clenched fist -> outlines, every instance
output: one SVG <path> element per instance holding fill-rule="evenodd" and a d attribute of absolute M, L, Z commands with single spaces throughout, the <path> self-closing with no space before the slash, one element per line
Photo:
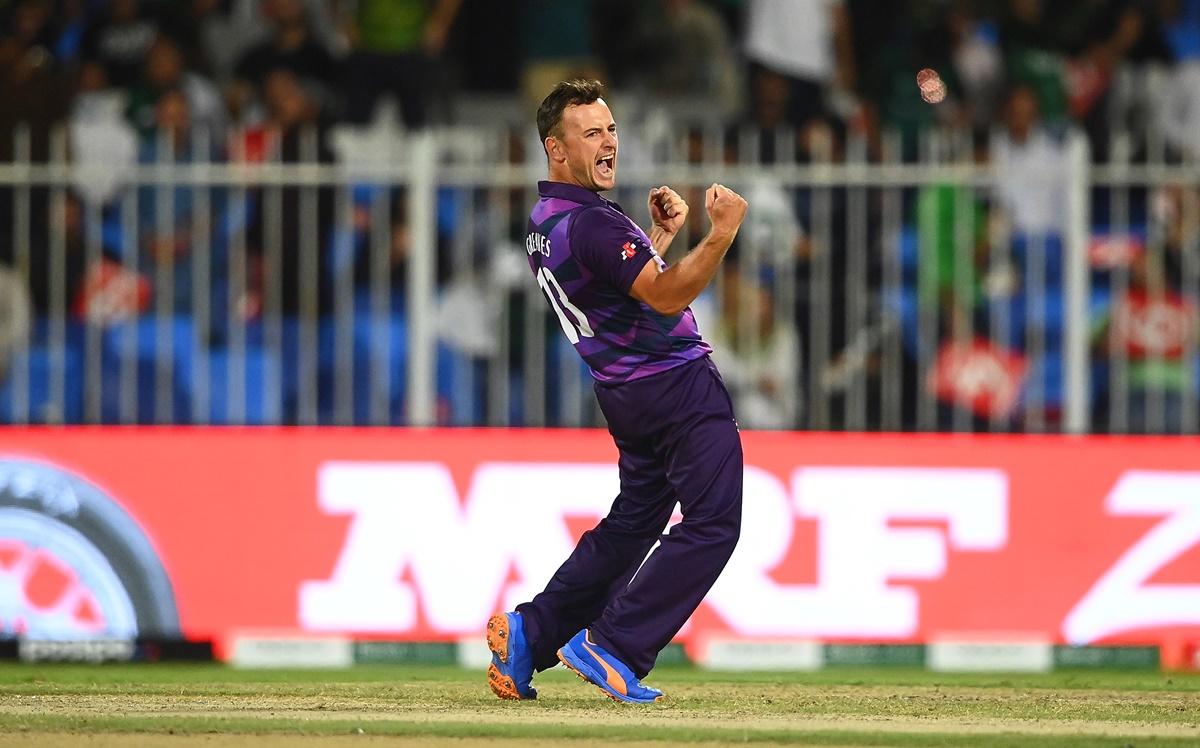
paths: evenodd
<path fill-rule="evenodd" d="M 653 225 L 673 235 L 684 225 L 689 209 L 685 200 L 674 190 L 666 186 L 662 186 L 650 189 L 648 199 L 648 206 Z"/>
<path fill-rule="evenodd" d="M 734 191 L 722 185 L 715 183 L 706 192 L 706 209 L 712 225 L 711 233 L 732 239 L 736 234 L 746 214 L 748 206 L 747 201 Z"/>

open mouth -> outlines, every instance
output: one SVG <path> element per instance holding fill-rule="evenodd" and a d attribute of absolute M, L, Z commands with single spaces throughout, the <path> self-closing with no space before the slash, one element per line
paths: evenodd
<path fill-rule="evenodd" d="M 596 161 L 596 170 L 597 176 L 606 179 L 612 178 L 615 172 L 615 152 L 602 157 Z"/>

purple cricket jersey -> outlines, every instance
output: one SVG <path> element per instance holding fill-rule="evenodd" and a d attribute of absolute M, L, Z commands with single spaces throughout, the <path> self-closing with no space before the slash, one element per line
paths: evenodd
<path fill-rule="evenodd" d="M 691 308 L 673 316 L 663 315 L 629 295 L 629 289 L 647 262 L 654 260 L 662 271 L 667 265 L 654 251 L 646 234 L 615 203 L 581 186 L 543 181 L 538 183 L 540 199 L 531 213 L 526 245 L 530 266 L 567 336 L 600 383 L 614 384 L 647 377 L 709 355 L 711 348 L 700 336 Z"/>

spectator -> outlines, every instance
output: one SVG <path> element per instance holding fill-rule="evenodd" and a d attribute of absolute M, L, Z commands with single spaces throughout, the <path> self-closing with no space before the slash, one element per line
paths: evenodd
<path fill-rule="evenodd" d="M 789 90 L 787 120 L 798 126 L 831 116 L 830 97 L 833 92 L 853 92 L 856 83 L 852 32 L 844 3 L 840 0 L 748 0 L 746 32 L 746 56 L 751 63 L 751 77 L 756 80 L 766 71 L 785 78 Z M 762 89 L 756 81 L 751 88 L 757 95 Z M 839 113 L 848 116 L 851 112 L 843 111 Z"/>
<path fill-rule="evenodd" d="M 70 142 L 69 147 L 71 158 L 79 165 L 94 168 L 85 174 L 77 174 L 75 187 L 86 202 L 99 205 L 105 204 L 117 194 L 129 178 L 129 172 L 137 159 L 137 135 L 126 118 L 127 98 L 123 90 L 104 87 L 103 73 L 95 66 L 85 66 L 79 92 L 73 101 L 69 119 Z"/>
<path fill-rule="evenodd" d="M 196 215 L 192 187 L 133 182 L 136 164 L 209 157 L 185 131 L 194 122 L 213 130 L 212 145 L 242 161 L 332 162 L 325 148 L 326 124 L 371 119 L 381 97 L 396 96 L 408 127 L 440 123 L 447 80 L 493 91 L 470 105 L 483 128 L 516 116 L 519 72 L 539 97 L 550 81 L 598 67 L 612 72 L 621 110 L 644 119 L 621 136 L 627 164 L 671 154 L 685 126 L 687 161 L 697 168 L 723 159 L 753 206 L 740 235 L 728 305 L 795 304 L 782 312 L 800 350 L 790 373 L 803 389 L 806 424 L 834 427 L 883 381 L 898 377 L 906 422 L 927 369 L 903 323 L 903 377 L 876 354 L 897 323 L 858 298 L 885 298 L 878 285 L 893 233 L 925 250 L 918 265 L 902 265 L 903 315 L 936 309 L 938 343 L 965 331 L 991 335 L 1029 383 L 1026 416 L 1055 419 L 1062 357 L 1061 244 L 1069 179 L 1065 128 L 1086 128 L 1094 158 L 1103 162 L 1110 133 L 1132 126 L 1130 161 L 1200 157 L 1200 0 L 895 0 L 519 0 L 337 0 L 0 0 L 0 162 L 48 160 L 56 124 L 70 116 L 71 190 L 39 184 L 0 185 L 0 264 L 20 258 L 37 315 L 60 311 L 61 295 L 48 279 L 66 273 L 67 300 L 102 324 L 135 315 L 152 293 L 175 294 L 177 312 L 189 310 L 192 226 L 211 223 L 214 309 L 325 314 L 335 290 L 353 288 L 355 307 L 365 314 L 368 289 L 391 285 L 394 316 L 399 320 L 411 239 L 402 196 L 375 173 L 357 190 L 346 225 L 335 232 L 333 189 L 309 185 L 247 186 L 245 200 L 225 211 L 229 193 L 213 189 L 210 216 Z M 1167 345 L 1149 321 L 1192 323 L 1198 194 L 1134 168 L 1129 186 L 1097 184 L 1090 199 L 1091 220 L 1130 246 L 1151 248 L 1129 271 L 1130 291 L 1114 301 L 1096 345 L 1129 365 L 1111 402 L 1129 403 L 1136 430 L 1154 429 L 1162 401 L 1175 410 L 1194 367 L 1195 339 L 1185 336 Z M 549 316 L 545 372 L 526 371 L 526 334 L 540 323 L 523 317 L 528 287 L 506 288 L 504 266 L 492 264 L 524 239 L 528 184 L 514 190 L 490 183 L 437 188 L 437 327 L 442 343 L 474 370 L 559 382 L 558 323 Z M 984 213 L 979 190 L 950 179 L 874 186 L 907 171 L 863 171 L 867 181 L 846 185 L 777 180 L 775 166 L 857 160 L 856 134 L 877 134 L 875 118 L 902 132 L 909 156 L 940 125 L 995 129 L 988 152 L 997 173 L 992 213 Z M 370 166 L 405 155 L 406 141 L 382 126 L 362 137 L 357 154 Z M 231 237 L 247 249 L 248 294 L 237 301 L 224 295 Z M 936 107 L 921 99 L 914 77 L 922 67 L 937 68 L 950 94 Z M 706 230 L 702 190 L 688 183 L 690 247 Z M 452 137 L 450 159 L 497 151 L 488 140 Z M 758 334 L 722 343 L 757 361 Z M 131 217 L 137 219 L 138 257 L 121 263 Z M 611 197 L 626 203 L 644 198 L 644 186 L 629 185 Z M 757 305 L 727 328 L 759 329 Z M 150 289 L 169 262 L 178 288 Z M 455 414 L 476 422 L 490 393 Z M 487 340 L 499 307 L 511 328 Z M 351 22 L 344 39 L 330 19 L 331 7 Z M 231 119 L 243 127 L 235 141 L 216 135 Z M 481 312 L 459 326 L 452 311 L 465 305 Z M 775 300 L 763 273 L 783 271 Z M 366 207 L 393 201 L 389 222 Z M 698 98 L 704 107 L 677 106 L 676 93 Z M 1009 416 L 972 412 L 996 428 Z M 745 60 L 730 51 L 730 38 L 742 40 Z M 353 45 L 349 76 L 338 66 Z M 730 118 L 739 87 L 747 99 Z M 547 413 L 560 401 L 550 386 Z M 991 263 L 989 247 L 1006 247 Z"/>
<path fill-rule="evenodd" d="M 427 125 L 431 119 L 431 96 L 436 93 L 440 72 L 435 63 L 442 53 L 462 0 L 436 0 L 431 4 L 421 0 L 359 0 L 356 22 L 351 35 L 353 48 L 347 66 L 347 119 L 360 125 L 372 119 L 380 95 L 390 93 L 397 97 L 403 119 L 408 128 Z"/>
<path fill-rule="evenodd" d="M 760 68 L 753 74 L 751 121 L 761 132 L 770 132 L 782 128 L 790 122 L 790 113 L 793 87 L 785 76 L 767 68 Z"/>
<path fill-rule="evenodd" d="M 1125 359 L 1127 392 L 1112 392 L 1108 401 L 1097 400 L 1101 406 L 1097 421 L 1113 429 L 1138 434 L 1183 432 L 1187 392 L 1194 387 L 1199 314 L 1195 302 L 1182 295 L 1161 254 L 1143 253 L 1134 260 L 1128 291 L 1114 301 L 1106 318 L 1101 318 L 1097 334 L 1098 352 L 1108 358 L 1119 357 Z M 1113 415 L 1122 411 L 1112 399 L 1126 397 L 1126 424 Z"/>
<path fill-rule="evenodd" d="M 715 108 L 727 117 L 734 115 L 740 107 L 740 78 L 731 42 L 723 18 L 710 6 L 697 0 L 658 0 L 639 4 L 636 11 L 637 27 L 632 31 L 636 46 L 627 63 L 634 83 L 651 95 L 657 97 L 695 97 L 703 100 L 706 107 Z M 609 61 L 609 67 L 615 71 L 615 61 Z"/>
<path fill-rule="evenodd" d="M 723 266 L 723 276 L 719 294 L 719 310 L 712 309 L 712 294 L 707 294 L 697 309 L 697 320 L 703 335 L 713 348 L 713 357 L 720 368 L 734 400 L 739 423 L 749 428 L 786 429 L 795 427 L 798 414 L 798 391 L 797 372 L 800 353 L 794 330 L 788 324 L 780 324 L 782 318 L 776 307 L 774 294 L 768 285 L 757 278 L 745 276 L 736 261 Z"/>
<path fill-rule="evenodd" d="M 1200 256 L 1200 189 L 1176 184 L 1167 186 L 1160 190 L 1152 198 L 1153 211 L 1152 218 L 1163 230 L 1165 252 L 1164 265 L 1169 281 L 1179 287 L 1183 284 L 1184 273 L 1183 268 Z"/>
<path fill-rule="evenodd" d="M 1064 68 L 1069 112 L 1075 120 L 1081 123 L 1092 141 L 1092 153 L 1099 161 L 1108 160 L 1111 132 L 1128 128 L 1124 112 L 1114 110 L 1112 96 L 1113 82 L 1120 66 L 1170 61 L 1171 53 L 1164 35 L 1162 22 L 1149 4 L 1134 0 L 1109 0 L 1105 2 L 1082 4 L 1064 4 L 1065 21 L 1062 25 L 1071 57 Z"/>
<path fill-rule="evenodd" d="M 54 34 L 50 28 L 50 9 L 47 0 L 20 0 L 12 10 L 8 25 L 0 35 L 0 161 L 10 161 L 16 156 L 14 139 L 18 128 L 27 125 L 31 141 L 31 158 L 44 161 L 49 151 L 49 136 L 54 124 L 62 120 L 68 111 L 70 87 L 52 52 Z M 0 224 L 12 226 L 9 216 L 0 209 Z"/>
<path fill-rule="evenodd" d="M 57 51 L 56 32 L 52 22 L 53 9 L 49 0 L 20 0 L 2 16 L 7 23 L 4 33 L 8 40 L 26 49 L 37 50 L 46 57 L 45 62 L 53 62 Z"/>
<path fill-rule="evenodd" d="M 325 250 L 333 223 L 333 196 L 329 188 L 289 186 L 277 189 L 260 188 L 253 193 L 254 217 L 247 231 L 247 251 L 255 260 L 245 308 L 251 315 L 262 309 L 272 310 L 277 299 L 285 313 L 316 313 L 329 306 L 328 260 Z M 264 144 L 264 158 L 284 163 L 328 163 L 333 160 L 326 141 L 326 128 L 319 105 L 302 85 L 296 74 L 278 68 L 267 76 L 264 86 L 264 103 L 268 119 L 260 130 L 247 133 L 248 141 Z M 239 146 L 235 156 L 249 156 L 246 146 Z"/>
<path fill-rule="evenodd" d="M 141 80 L 130 91 L 128 115 L 134 127 L 144 132 L 154 127 L 160 98 L 167 92 L 178 91 L 184 96 L 190 125 L 204 130 L 212 142 L 220 142 L 225 124 L 225 111 L 219 92 L 212 82 L 200 75 L 185 69 L 182 51 L 177 43 L 169 37 L 160 35 L 148 51 Z"/>
<path fill-rule="evenodd" d="M 78 303 L 84 280 L 86 259 L 85 238 L 85 221 L 83 203 L 75 192 L 67 192 L 63 197 L 61 217 L 56 214 L 57 207 L 49 200 L 34 205 L 31 221 L 29 268 L 29 288 L 33 311 L 40 316 L 68 312 L 66 307 L 56 308 L 54 286 L 60 276 L 63 290 L 63 303 L 67 305 Z M 58 255 L 57 250 L 61 245 L 63 255 Z"/>
<path fill-rule="evenodd" d="M 1166 59 L 1168 52 L 1160 31 L 1157 17 L 1136 0 L 1099 0 L 1095 2 L 1049 4 L 1042 0 L 1010 0 L 1002 27 L 1002 37 L 1010 82 L 1031 86 L 1042 115 L 1050 123 L 1069 116 L 1086 122 L 1094 111 L 1102 121 L 1104 112 L 1096 107 L 1108 89 L 1115 67 L 1127 59 L 1139 60 Z M 1089 123 L 1093 135 L 1103 135 L 1104 122 Z"/>
<path fill-rule="evenodd" d="M 55 32 L 53 52 L 58 59 L 65 64 L 77 63 L 82 53 L 82 42 L 88 26 L 88 0 L 59 0 L 54 14 Z"/>
<path fill-rule="evenodd" d="M 1186 61 L 1200 59 L 1200 0 L 1157 0 L 1155 6 L 1165 39 L 1175 60 Z"/>
<path fill-rule="evenodd" d="M 791 150 L 797 160 L 802 162 L 840 159 L 833 127 L 826 120 L 812 119 L 795 129 L 789 117 L 793 88 L 786 77 L 765 68 L 755 70 L 749 117 L 727 133 L 726 162 L 732 164 L 756 159 L 761 164 L 774 164 L 781 161 L 788 148 L 784 138 L 792 139 Z M 758 153 L 749 152 L 738 139 L 739 133 L 757 130 Z"/>
<path fill-rule="evenodd" d="M 108 5 L 107 13 L 94 20 L 83 34 L 82 46 L 85 63 L 95 67 L 107 87 L 126 87 L 134 84 L 139 78 L 145 57 L 158 35 L 162 26 L 159 18 L 138 0 L 113 0 Z"/>
<path fill-rule="evenodd" d="M 262 12 L 272 25 L 269 38 L 249 49 L 235 64 L 234 79 L 228 91 L 228 105 L 234 117 L 243 122 L 251 121 L 264 115 L 251 109 L 256 96 L 265 101 L 267 79 L 277 70 L 287 71 L 297 83 L 307 89 L 307 99 L 327 114 L 334 111 L 334 89 L 340 77 L 339 65 L 328 49 L 313 35 L 305 7 L 301 0 L 263 0 Z"/>
<path fill-rule="evenodd" d="M 960 105 L 966 88 L 958 77 L 955 53 L 965 41 L 965 29 L 955 27 L 955 17 L 941 8 L 934 12 L 929 3 L 910 0 L 902 7 L 909 12 L 894 13 L 891 19 L 893 25 L 882 48 L 874 53 L 870 69 L 863 71 L 862 89 L 886 129 L 901 134 L 901 153 L 895 156 L 911 161 L 920 156 L 920 135 L 942 124 L 965 125 L 970 115 Z M 948 90 L 946 99 L 934 107 L 924 100 L 915 82 L 918 72 L 925 68 L 937 70 Z M 875 117 L 867 117 L 868 122 L 873 126 Z"/>
<path fill-rule="evenodd" d="M 1067 151 L 1064 139 L 1043 126 L 1036 93 L 1028 84 L 1018 84 L 1012 88 L 1006 99 L 1004 127 L 993 140 L 991 159 L 995 166 L 997 201 L 1014 232 L 1028 236 L 1063 235 L 1066 218 L 1067 174 Z"/>
<path fill-rule="evenodd" d="M 961 98 L 966 109 L 964 118 L 973 128 L 985 128 L 995 121 L 999 107 L 1003 81 L 1003 58 L 999 47 L 998 28 L 990 19 L 971 15 L 965 8 L 956 8 L 951 11 L 949 24 L 953 47 L 951 59 L 955 76 L 961 85 Z"/>
<path fill-rule="evenodd" d="M 525 0 L 523 17 L 523 33 L 524 67 L 522 73 L 522 93 L 533 108 L 558 81 L 576 77 L 590 77 L 604 81 L 607 77 L 602 65 L 594 53 L 593 22 L 595 18 L 596 4 L 591 0 Z"/>
<path fill-rule="evenodd" d="M 171 18 L 171 34 L 179 43 L 189 68 L 207 75 L 224 84 L 233 77 L 234 67 L 248 49 L 271 37 L 273 25 L 270 6 L 264 7 L 264 0 L 181 0 L 175 4 L 178 10 Z M 301 0 L 315 40 L 336 56 L 344 46 L 331 15 L 328 0 Z"/>
<path fill-rule="evenodd" d="M 1200 0 L 1160 0 L 1158 6 L 1166 39 L 1178 64 L 1167 72 L 1166 84 L 1158 88 L 1154 101 L 1156 121 L 1169 143 L 1178 151 L 1193 158 L 1200 158 Z"/>
<path fill-rule="evenodd" d="M 213 217 L 221 212 L 225 196 L 220 190 L 210 190 L 208 203 L 213 214 L 204 218 L 196 215 L 196 189 L 186 183 L 166 187 L 142 186 L 138 191 L 139 244 L 142 258 L 140 264 L 152 283 L 158 283 L 157 267 L 170 267 L 173 286 L 168 289 L 154 285 L 154 294 L 159 295 L 169 293 L 174 302 L 170 306 L 178 312 L 189 312 L 192 308 L 192 264 L 195 254 L 192 244 L 194 226 L 197 220 L 204 220 L 208 226 L 214 225 Z M 188 97 L 184 90 L 176 88 L 161 92 L 154 105 L 152 127 L 143 132 L 139 145 L 139 162 L 145 164 L 186 164 L 209 161 L 214 154 L 198 152 L 199 144 L 192 140 L 193 124 Z M 215 274 L 220 275 L 220 267 L 214 267 Z"/>
<path fill-rule="evenodd" d="M 983 296 L 983 283 L 988 270 L 988 218 L 985 206 L 971 187 L 947 181 L 920 188 L 916 206 L 920 253 L 918 290 L 922 309 L 937 306 L 936 317 L 940 325 L 939 338 L 949 336 L 960 340 L 972 334 L 972 317 Z M 975 162 L 987 162 L 987 147 L 981 136 L 974 149 Z"/>
<path fill-rule="evenodd" d="M 1124 62 L 1142 63 L 1150 61 L 1166 62 L 1171 59 L 1171 50 L 1166 36 L 1165 23 L 1156 9 L 1156 3 L 1137 0 L 1102 0 L 1098 2 L 1063 4 L 1058 11 L 1062 17 L 1057 25 L 1067 51 L 1076 60 L 1084 59 L 1098 66 L 1107 74 Z"/>
<path fill-rule="evenodd" d="M 1025 85 L 1033 92 L 1038 110 L 1047 121 L 1055 122 L 1066 116 L 1067 104 L 1062 72 L 1065 62 L 1064 45 L 1061 35 L 1056 33 L 1046 8 L 1045 0 L 1009 0 L 1001 25 L 1001 40 L 1006 62 L 1007 77 L 1012 83 Z"/>
<path fill-rule="evenodd" d="M 31 319 L 29 292 L 22 278 L 10 267 L 0 264 L 0 383 L 4 382 L 8 375 L 11 360 L 22 352 L 30 333 Z"/>
<path fill-rule="evenodd" d="M 1169 145 L 1177 152 L 1192 160 L 1200 159 L 1200 60 L 1195 60 L 1174 69 L 1158 94 L 1156 115 L 1157 125 Z"/>
<path fill-rule="evenodd" d="M 400 189 L 389 195 L 383 187 L 360 188 L 361 195 L 353 210 L 353 236 L 340 238 L 349 244 L 343 250 L 349 255 L 353 263 L 354 285 L 360 299 L 369 295 L 374 274 L 383 265 L 393 309 L 403 309 L 406 286 L 408 260 L 411 253 L 411 233 L 407 216 L 408 197 L 406 190 Z M 384 239 L 386 250 L 375 246 L 377 210 L 382 210 L 390 219 Z M 380 263 L 380 251 L 387 259 Z M 377 208 L 376 201 L 382 203 Z"/>

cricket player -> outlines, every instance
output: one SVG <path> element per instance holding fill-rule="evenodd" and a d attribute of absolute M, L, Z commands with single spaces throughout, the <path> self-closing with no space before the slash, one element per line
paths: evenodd
<path fill-rule="evenodd" d="M 641 684 L 659 653 L 691 616 L 725 566 L 739 538 L 744 458 L 730 398 L 688 307 L 713 278 L 745 215 L 748 203 L 729 188 L 713 183 L 704 196 L 712 229 L 688 255 L 669 267 L 662 258 L 686 220 L 689 207 L 676 191 L 664 186 L 649 190 L 650 231 L 648 235 L 617 205 L 600 194 L 615 187 L 619 152 L 617 127 L 597 81 L 573 80 L 559 83 L 540 104 L 536 121 L 548 159 L 548 180 L 539 183 L 540 198 L 531 214 L 526 244 L 530 267 L 565 333 L 592 371 L 596 395 L 619 453 L 620 492 L 605 519 L 583 535 L 574 551 L 535 599 L 488 621 L 487 641 L 494 656 L 488 670 L 489 685 L 500 699 L 535 699 L 531 676 L 560 662 L 616 700 L 648 703 L 662 698 L 662 691 Z M 662 536 L 678 500 L 684 519 Z"/>

